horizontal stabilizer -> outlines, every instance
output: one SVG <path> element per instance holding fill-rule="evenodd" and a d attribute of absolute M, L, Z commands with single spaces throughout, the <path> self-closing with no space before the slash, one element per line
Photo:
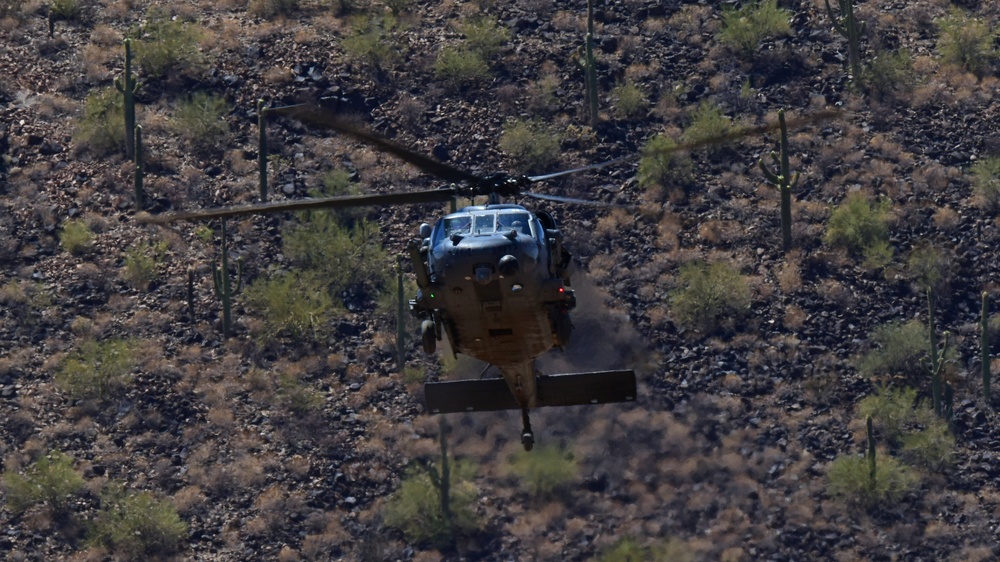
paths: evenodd
<path fill-rule="evenodd" d="M 623 370 L 538 376 L 536 380 L 538 396 L 536 407 L 584 405 L 634 401 L 637 395 L 635 372 L 630 370 Z M 495 379 L 450 381 L 425 384 L 425 393 L 428 409 L 431 413 L 445 413 L 521 409 L 503 378 Z"/>

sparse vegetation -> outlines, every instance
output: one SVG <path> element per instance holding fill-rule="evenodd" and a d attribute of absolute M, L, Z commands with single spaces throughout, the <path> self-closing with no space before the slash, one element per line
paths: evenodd
<path fill-rule="evenodd" d="M 147 79 L 162 79 L 198 73 L 206 60 L 206 56 L 199 48 L 199 43 L 204 31 L 194 23 L 186 21 L 182 18 L 175 18 L 161 9 L 153 8 L 147 14 L 141 26 L 133 30 L 129 35 L 134 41 L 142 76 Z"/>
<path fill-rule="evenodd" d="M 718 106 L 708 101 L 703 101 L 692 114 L 690 124 L 684 129 L 683 143 L 696 143 L 724 135 L 730 132 L 732 128 L 732 120 L 724 114 Z M 712 150 L 716 147 L 709 147 L 708 150 Z"/>
<path fill-rule="evenodd" d="M 738 321 L 748 313 L 752 295 L 746 280 L 733 265 L 723 262 L 708 264 L 701 262 L 693 262 L 683 266 L 678 275 L 677 287 L 670 295 L 671 311 L 678 325 L 685 329 L 693 330 L 702 334 L 710 334 L 720 329 L 728 331 L 735 329 Z"/>
<path fill-rule="evenodd" d="M 89 150 L 99 154 L 104 154 L 120 148 L 125 141 L 124 130 L 122 126 L 125 116 L 123 99 L 114 88 L 105 88 L 89 94 L 84 102 L 83 114 L 77 126 L 74 137 L 78 150 Z"/>
<path fill-rule="evenodd" d="M 627 120 L 638 118 L 644 115 L 650 106 L 646 95 L 641 88 L 631 81 L 626 81 L 616 86 L 612 91 L 612 97 L 615 101 L 615 108 L 620 117 Z"/>
<path fill-rule="evenodd" d="M 247 6 L 247 10 L 250 15 L 257 18 L 263 18 L 267 19 L 279 16 L 290 16 L 299 10 L 300 0 L 250 0 Z"/>
<path fill-rule="evenodd" d="M 93 234 L 85 220 L 79 219 L 73 219 L 68 221 L 64 224 L 59 236 L 60 244 L 65 251 L 75 255 L 81 255 L 91 251 L 93 244 Z"/>
<path fill-rule="evenodd" d="M 830 495 L 843 501 L 856 504 L 867 509 L 886 502 L 896 502 L 919 484 L 919 478 L 911 469 L 892 456 L 883 454 L 878 457 L 878 465 L 874 482 L 870 477 L 870 466 L 867 458 L 855 455 L 844 455 L 836 458 L 831 464 L 827 472 L 828 482 L 827 490 Z"/>
<path fill-rule="evenodd" d="M 889 242 L 888 219 L 890 204 L 888 200 L 884 199 L 874 202 L 861 193 L 856 192 L 851 194 L 839 205 L 834 209 L 827 226 L 825 238 L 827 243 L 833 246 L 842 247 L 853 253 L 864 255 L 866 265 L 873 267 L 881 267 L 888 263 L 892 256 L 893 250 Z"/>
<path fill-rule="evenodd" d="M 489 75 L 489 67 L 478 52 L 457 47 L 446 47 L 440 53 L 435 63 L 435 74 L 437 78 L 456 88 L 466 86 L 472 86 L 485 80 Z"/>
<path fill-rule="evenodd" d="M 21 473 L 9 471 L 4 474 L 4 485 L 7 495 L 7 505 L 13 513 L 19 514 L 36 505 L 45 504 L 53 511 L 53 517 L 60 518 L 68 516 L 72 499 L 84 492 L 85 482 L 82 476 L 74 467 L 74 459 L 59 451 L 52 451 L 47 454 L 39 457 Z"/>
<path fill-rule="evenodd" d="M 556 133 L 540 122 L 527 120 L 517 120 L 506 124 L 498 143 L 501 150 L 513 160 L 514 168 L 522 173 L 546 171 L 552 167 L 559 158 L 560 148 L 560 139 Z"/>
<path fill-rule="evenodd" d="M 938 21 L 940 32 L 938 39 L 938 49 L 944 61 L 958 66 L 981 77 L 991 70 L 1000 56 L 1000 52 L 994 44 L 997 34 L 987 22 L 969 15 L 960 8 L 953 6 L 947 16 Z"/>
<path fill-rule="evenodd" d="M 454 461 L 451 465 L 450 505 L 451 517 L 450 527 L 443 513 L 439 490 L 426 470 L 412 467 L 386 505 L 385 524 L 401 530 L 409 540 L 441 547 L 451 544 L 453 538 L 475 531 L 479 525 L 474 506 L 478 493 L 472 481 L 475 470 L 471 463 Z"/>
<path fill-rule="evenodd" d="M 465 37 L 464 46 L 476 53 L 485 61 L 489 61 L 495 58 L 502 48 L 510 40 L 510 34 L 508 30 L 500 26 L 492 18 L 480 17 L 459 25 L 459 30 Z"/>
<path fill-rule="evenodd" d="M 976 162 L 971 168 L 973 188 L 980 206 L 989 211 L 994 213 L 1000 210 L 1000 156 L 990 156 Z"/>
<path fill-rule="evenodd" d="M 510 473 L 517 476 L 525 490 L 535 498 L 549 496 L 572 483 L 578 473 L 577 463 L 570 452 L 560 447 L 550 446 L 540 446 L 529 452 L 525 451 L 517 451 L 511 460 L 509 469 Z"/>
<path fill-rule="evenodd" d="M 637 176 L 640 185 L 646 188 L 683 186 L 690 181 L 694 169 L 690 159 L 687 155 L 675 150 L 677 142 L 664 135 L 656 135 L 643 148 Z"/>
<path fill-rule="evenodd" d="M 122 275 L 128 284 L 137 289 L 144 291 L 148 289 L 151 283 L 157 278 L 159 269 L 166 251 L 166 244 L 162 243 L 141 243 L 134 246 L 127 251 L 125 257 L 125 268 Z"/>
<path fill-rule="evenodd" d="M 353 33 L 343 39 L 342 46 L 351 57 L 364 62 L 379 70 L 392 66 L 398 60 L 399 50 L 396 41 L 396 30 L 398 23 L 395 17 L 387 15 L 383 17 L 367 16 L 358 16 L 352 24 Z"/>
<path fill-rule="evenodd" d="M 874 348 L 861 357 L 858 367 L 861 372 L 867 376 L 886 376 L 901 375 L 913 377 L 922 372 L 921 360 L 925 358 L 929 347 L 928 331 L 925 325 L 918 320 L 911 320 L 904 323 L 890 323 L 880 326 L 870 335 Z"/>
<path fill-rule="evenodd" d="M 132 370 L 137 361 L 137 346 L 134 341 L 123 339 L 109 339 L 102 341 L 88 340 L 82 343 L 75 352 L 69 355 L 56 372 L 55 380 L 61 389 L 74 399 L 103 401 L 118 395 L 132 379 Z"/>
<path fill-rule="evenodd" d="M 337 311 L 325 281 L 316 272 L 295 270 L 276 272 L 258 280 L 246 289 L 245 298 L 247 305 L 262 316 L 265 323 L 257 335 L 267 340 L 279 335 L 285 335 L 297 339 L 305 338 L 317 342 L 322 341 Z"/>
<path fill-rule="evenodd" d="M 91 535 L 91 542 L 106 547 L 117 556 L 125 560 L 134 561 L 147 560 L 152 556 L 162 556 L 171 554 L 177 551 L 181 542 L 187 535 L 188 525 L 180 518 L 175 507 L 168 501 L 158 499 L 148 492 L 134 492 L 113 483 L 101 497 L 101 510 L 94 524 Z"/>
<path fill-rule="evenodd" d="M 790 34 L 791 28 L 789 21 L 792 15 L 788 10 L 778 7 L 777 0 L 762 0 L 756 3 L 749 3 L 738 9 L 726 8 L 723 13 L 722 27 L 719 36 L 720 41 L 743 56 L 752 56 L 762 41 L 766 39 Z"/>
<path fill-rule="evenodd" d="M 909 52 L 902 49 L 880 53 L 872 58 L 866 69 L 864 83 L 873 96 L 879 99 L 907 92 L 917 84 L 917 76 L 913 68 L 913 59 Z"/>
<path fill-rule="evenodd" d="M 173 129 L 175 134 L 186 142 L 199 153 L 207 153 L 213 151 L 220 151 L 224 144 L 224 139 L 230 130 L 225 118 L 230 110 L 228 103 L 222 98 L 203 92 L 196 92 L 186 100 L 179 103 L 173 118 Z"/>

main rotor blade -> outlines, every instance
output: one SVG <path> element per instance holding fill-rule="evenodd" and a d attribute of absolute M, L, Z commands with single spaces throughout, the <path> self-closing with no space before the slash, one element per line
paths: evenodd
<path fill-rule="evenodd" d="M 570 197 L 554 195 L 544 194 L 526 192 L 521 195 L 541 200 L 543 200 L 564 203 L 608 207 L 615 207 L 615 204 L 601 201 L 582 199 Z"/>
<path fill-rule="evenodd" d="M 345 121 L 329 111 L 310 104 L 300 104 L 267 109 L 266 112 L 288 116 L 306 124 L 312 124 L 331 129 L 383 150 L 415 166 L 425 172 L 450 182 L 467 182 L 474 183 L 480 181 L 480 177 L 455 167 L 439 162 Z"/>
<path fill-rule="evenodd" d="M 527 179 L 531 182 L 536 182 L 543 181 L 563 176 L 582 172 L 595 170 L 625 162 L 638 159 L 640 155 L 629 155 L 611 160 L 582 167 L 536 176 L 529 176 Z"/>
<path fill-rule="evenodd" d="M 449 201 L 457 192 L 452 187 L 433 190 L 426 190 L 403 193 L 360 195 L 356 196 L 343 196 L 314 199 L 307 199 L 205 209 L 196 211 L 169 213 L 154 215 L 141 215 L 136 218 L 142 222 L 154 224 L 165 224 L 182 220 L 202 220 L 259 214 L 318 209 L 339 209 L 366 206 L 437 203 Z"/>

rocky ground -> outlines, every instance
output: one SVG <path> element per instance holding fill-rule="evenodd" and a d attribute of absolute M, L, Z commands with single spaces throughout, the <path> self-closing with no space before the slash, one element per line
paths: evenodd
<path fill-rule="evenodd" d="M 281 3 L 83 1 L 49 33 L 46 4 L 0 0 L 0 316 L 0 449 L 5 474 L 18 474 L 51 450 L 69 454 L 87 486 L 62 517 L 44 504 L 20 513 L 0 503 L 0 549 L 11 560 L 144 558 L 87 541 L 86 522 L 96 520 L 110 482 L 169 500 L 189 527 L 173 557 L 197 560 L 590 560 L 625 537 L 697 560 L 989 560 L 998 557 L 997 421 L 979 380 L 979 295 L 997 296 L 997 216 L 973 193 L 970 166 L 999 151 L 996 61 L 975 75 L 941 60 L 938 23 L 952 5 L 944 0 L 862 2 L 857 15 L 869 25 L 862 47 L 866 57 L 900 47 L 912 54 L 913 84 L 885 95 L 853 90 L 846 77 L 847 43 L 832 28 L 821 2 L 780 1 L 791 13 L 791 35 L 767 40 L 752 54 L 735 53 L 717 38 L 726 3 L 628 0 L 600 3 L 595 20 L 602 121 L 595 131 L 588 126 L 579 56 L 587 21 L 585 1 L 302 3 L 283 15 L 268 11 Z M 423 414 L 419 382 L 395 369 L 393 320 L 363 298 L 330 323 L 332 337 L 318 345 L 286 338 L 262 344 L 259 318 L 236 297 L 234 337 L 223 339 L 210 269 L 219 256 L 218 237 L 192 223 L 164 229 L 135 221 L 131 164 L 119 150 L 99 150 L 79 137 L 85 99 L 123 72 L 122 35 L 153 18 L 156 7 L 199 29 L 200 64 L 158 77 L 141 76 L 139 100 L 148 156 L 146 184 L 154 211 L 248 202 L 256 198 L 257 99 L 275 105 L 318 100 L 400 143 L 472 171 L 521 171 L 497 143 L 508 120 L 532 116 L 563 132 L 557 170 L 636 153 L 656 134 L 679 135 L 704 100 L 747 127 L 775 121 L 779 108 L 797 117 L 836 107 L 838 117 L 790 130 L 793 167 L 803 176 L 795 192 L 794 250 L 782 253 L 777 194 L 755 165 L 778 142 L 773 131 L 694 153 L 691 185 L 645 188 L 634 163 L 543 185 L 544 192 L 605 199 L 618 207 L 535 205 L 556 215 L 579 264 L 576 342 L 565 354 L 546 357 L 545 369 L 633 366 L 642 374 L 638 404 L 540 411 L 533 417 L 540 444 L 563 446 L 575 458 L 578 475 L 552 493 L 531 495 L 509 469 L 520 425 L 513 414 L 449 416 L 451 453 L 474 464 L 479 530 L 447 550 L 416 543 L 383 522 L 386 506 L 411 462 L 435 458 L 438 421 Z M 920 484 L 900 499 L 868 508 L 829 494 L 827 472 L 833 459 L 865 450 L 857 403 L 893 378 L 864 378 L 857 367 L 875 328 L 891 321 L 927 320 L 926 298 L 913 281 L 908 256 L 929 244 L 945 255 L 937 324 L 952 333 L 949 374 L 955 392 L 952 462 L 919 472 Z M 439 184 L 383 154 L 314 128 L 278 119 L 269 128 L 275 198 L 304 198 L 331 169 L 347 169 L 368 192 L 409 191 Z M 751 312 L 720 333 L 704 334 L 682 328 L 669 305 L 681 265 L 698 259 L 736 264 L 752 288 Z M 890 200 L 892 261 L 878 268 L 823 241 L 831 208 L 855 190 Z M 128 336 L 136 339 L 134 378 L 114 400 L 74 399 L 55 376 L 84 343 Z M 483 15 L 509 32 L 481 79 L 457 85 L 434 72 L 441 49 L 465 44 L 459 25 Z M 244 260 L 247 285 L 288 259 L 282 254 L 280 217 L 253 217 L 232 224 L 228 246 Z M 204 147 L 170 125 L 181 99 L 194 90 L 224 97 L 230 109 L 222 142 Z M 420 223 L 440 217 L 441 208 L 372 209 L 385 249 L 400 254 Z M 360 14 L 386 14 L 392 6 L 404 6 L 379 58 L 352 46 Z M 412 344 L 407 363 L 419 376 L 473 376 L 479 367 L 427 358 Z M 160 244 L 154 276 L 146 287 L 128 278 L 127 250 L 146 243 Z M 650 105 L 637 116 L 623 116 L 612 88 L 628 79 L 641 88 Z M 90 249 L 68 253 L 59 236 L 72 219 L 83 219 L 94 235 Z M 961 3 L 995 29 L 1000 8 L 988 2 Z M 194 271 L 195 316 L 188 315 L 187 272 Z M 928 378 L 909 379 L 924 398 L 931 392 Z"/>

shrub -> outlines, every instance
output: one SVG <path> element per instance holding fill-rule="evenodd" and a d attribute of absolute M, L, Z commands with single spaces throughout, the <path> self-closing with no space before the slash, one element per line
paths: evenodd
<path fill-rule="evenodd" d="M 158 275 L 158 271 L 167 248 L 165 243 L 155 244 L 144 243 L 135 245 L 126 252 L 125 259 L 125 269 L 123 273 L 124 280 L 132 287 L 142 291 L 146 290 Z"/>
<path fill-rule="evenodd" d="M 260 335 L 266 340 L 278 335 L 286 335 L 296 339 L 306 338 L 312 341 L 320 341 L 326 336 L 329 323 L 337 312 L 326 283 L 315 272 L 306 270 L 283 271 L 257 281 L 245 290 L 245 300 L 248 307 L 255 310 L 262 316 L 264 324 Z"/>
<path fill-rule="evenodd" d="M 902 437 L 902 445 L 901 456 L 914 464 L 933 471 L 939 471 L 951 466 L 954 460 L 954 453 L 955 439 L 949 430 L 948 423 L 940 417 L 934 415 L 932 409 L 927 406 L 922 406 L 924 413 L 920 416 L 926 420 L 926 427 L 907 434 Z"/>
<path fill-rule="evenodd" d="M 279 380 L 277 395 L 279 400 L 285 408 L 297 416 L 303 417 L 318 412 L 322 407 L 324 403 L 322 395 L 310 386 L 290 375 L 282 375 Z"/>
<path fill-rule="evenodd" d="M 435 62 L 435 76 L 455 88 L 474 85 L 483 81 L 489 76 L 489 68 L 483 58 L 478 52 L 458 47 L 446 47 L 439 54 Z"/>
<path fill-rule="evenodd" d="M 342 46 L 349 56 L 367 63 L 378 69 L 394 64 L 398 57 L 400 50 L 397 44 L 395 30 L 397 26 L 397 20 L 393 17 L 388 15 L 383 17 L 359 17 L 355 19 L 353 26 L 353 34 L 343 39 Z"/>
<path fill-rule="evenodd" d="M 895 502 L 919 485 L 919 479 L 910 469 L 893 457 L 884 454 L 877 457 L 876 478 L 871 482 L 868 459 L 857 455 L 846 455 L 836 458 L 831 464 L 827 472 L 828 482 L 827 492 L 834 497 L 869 509 L 883 502 Z"/>
<path fill-rule="evenodd" d="M 718 137 L 729 133 L 732 128 L 732 120 L 724 114 L 718 106 L 706 100 L 702 102 L 692 116 L 691 124 L 685 129 L 683 139 L 684 143 L 697 143 Z"/>
<path fill-rule="evenodd" d="M 84 491 L 85 483 L 81 475 L 73 468 L 74 460 L 63 452 L 53 451 L 47 455 L 40 457 L 25 470 L 23 474 L 8 472 L 4 475 L 4 482 L 7 493 L 7 503 L 12 512 L 21 513 L 35 505 L 44 504 L 48 505 L 56 516 L 63 516 L 69 513 L 71 499 Z"/>
<path fill-rule="evenodd" d="M 641 117 L 646 113 L 649 107 L 649 102 L 643 90 L 630 80 L 627 81 L 615 87 L 612 91 L 612 97 L 615 101 L 615 107 L 618 114 L 624 119 L 629 120 Z"/>
<path fill-rule="evenodd" d="M 459 25 L 459 31 L 465 36 L 464 47 L 478 54 L 485 62 L 493 59 L 510 39 L 510 32 L 497 24 L 495 20 L 487 17 L 482 17 Z"/>
<path fill-rule="evenodd" d="M 703 262 L 693 262 L 682 266 L 678 278 L 678 287 L 669 295 L 674 319 L 681 327 L 705 334 L 709 334 L 721 328 L 732 330 L 739 319 L 748 312 L 751 301 L 751 293 L 746 279 L 732 266 L 727 263 L 720 262 L 709 265 Z"/>
<path fill-rule="evenodd" d="M 50 6 L 50 13 L 55 19 L 66 21 L 74 21 L 80 16 L 81 8 L 76 0 L 53 0 Z"/>
<path fill-rule="evenodd" d="M 926 326 L 918 320 L 911 320 L 903 324 L 890 323 L 879 326 L 871 334 L 870 339 L 874 345 L 873 349 L 861 357 L 858 368 L 863 375 L 869 376 L 886 375 L 884 376 L 903 375 L 912 377 L 924 372 L 920 362 L 926 355 L 929 349 L 929 337 Z"/>
<path fill-rule="evenodd" d="M 777 6 L 777 0 L 764 0 L 756 4 L 748 4 L 737 10 L 730 8 L 724 10 L 721 30 L 719 34 L 720 41 L 742 55 L 749 56 L 755 52 L 762 41 L 767 38 L 791 34 L 790 22 L 791 12 Z"/>
<path fill-rule="evenodd" d="M 929 291 L 936 295 L 945 295 L 949 292 L 949 288 L 954 274 L 955 266 L 951 253 L 930 243 L 920 243 L 908 256 L 906 269 L 907 275 L 914 283 L 920 294 L 925 294 Z"/>
<path fill-rule="evenodd" d="M 90 340 L 85 342 L 64 360 L 55 376 L 56 384 L 70 396 L 76 399 L 91 399 L 104 400 L 119 394 L 132 379 L 131 371 L 136 363 L 135 351 L 137 346 L 133 340 L 111 339 L 101 342 Z"/>
<path fill-rule="evenodd" d="M 385 513 L 385 524 L 403 531 L 408 539 L 415 542 L 424 542 L 439 547 L 449 545 L 454 536 L 471 533 L 478 528 L 479 522 L 475 512 L 475 504 L 478 492 L 471 481 L 474 474 L 474 466 L 466 462 L 452 462 L 450 477 L 450 508 L 452 519 L 450 528 L 443 515 L 440 492 L 428 472 L 423 469 L 410 469 L 397 490 L 387 501 Z"/>
<path fill-rule="evenodd" d="M 539 172 L 547 169 L 557 162 L 560 154 L 560 139 L 558 135 L 540 122 L 527 120 L 510 121 L 505 125 L 498 144 L 501 150 L 512 158 L 516 170 L 523 172 Z"/>
<path fill-rule="evenodd" d="M 93 239 L 93 235 L 89 227 L 85 221 L 81 219 L 73 219 L 66 222 L 59 234 L 60 244 L 65 251 L 75 255 L 81 255 L 88 252 L 92 249 Z"/>
<path fill-rule="evenodd" d="M 597 562 L 694 562 L 697 558 L 696 553 L 683 541 L 676 539 L 671 539 L 662 544 L 656 544 L 645 546 L 641 545 L 637 540 L 631 537 L 624 537 L 602 551 L 596 559 Z"/>
<path fill-rule="evenodd" d="M 267 19 L 279 16 L 289 16 L 298 11 L 300 4 L 300 0 L 250 0 L 247 6 L 247 11 L 250 16 L 257 18 Z"/>
<path fill-rule="evenodd" d="M 181 19 L 173 19 L 169 13 L 161 9 L 152 9 L 147 14 L 144 24 L 140 27 L 131 31 L 129 35 L 133 38 L 140 70 L 147 79 L 159 79 L 182 74 L 189 74 L 199 71 L 207 58 L 198 48 L 203 32 L 198 25 Z"/>
<path fill-rule="evenodd" d="M 693 166 L 689 157 L 680 151 L 673 150 L 677 145 L 676 141 L 661 134 L 654 137 L 643 146 L 637 177 L 640 185 L 646 188 L 676 186 L 683 185 L 689 182 L 692 176 Z"/>
<path fill-rule="evenodd" d="M 853 253 L 861 253 L 865 258 L 866 264 L 872 267 L 882 267 L 891 259 L 892 249 L 889 244 L 888 221 L 890 202 L 885 199 L 875 202 L 870 201 L 866 196 L 858 192 L 854 192 L 844 201 L 834 209 L 829 220 L 825 236 L 826 242 L 832 246 L 844 248 Z"/>
<path fill-rule="evenodd" d="M 231 109 L 227 102 L 222 98 L 202 92 L 196 92 L 188 99 L 180 103 L 173 117 L 173 128 L 175 133 L 199 152 L 219 151 L 224 144 L 223 140 L 230 130 L 225 118 Z"/>
<path fill-rule="evenodd" d="M 124 146 L 125 141 L 124 130 L 124 103 L 122 97 L 114 87 L 101 89 L 88 95 L 84 102 L 83 114 L 77 125 L 74 135 L 74 141 L 80 150 L 91 150 L 99 154 L 103 154 L 117 150 Z"/>
<path fill-rule="evenodd" d="M 900 49 L 895 51 L 881 53 L 874 57 L 868 65 L 866 71 L 865 84 L 871 94 L 880 99 L 901 91 L 910 90 L 916 83 L 916 74 L 913 68 L 913 59 L 907 51 Z"/>
<path fill-rule="evenodd" d="M 978 199 L 978 204 L 991 213 L 1000 210 L 1000 156 L 990 156 L 975 163 L 971 168 L 973 189 Z"/>
<path fill-rule="evenodd" d="M 998 57 L 998 52 L 994 45 L 997 34 L 988 24 L 980 19 L 971 17 L 959 8 L 953 7 L 947 16 L 939 20 L 940 33 L 938 39 L 938 49 L 944 61 L 957 65 L 981 77 L 988 72 Z"/>
<path fill-rule="evenodd" d="M 102 495 L 102 506 L 91 532 L 91 541 L 95 544 L 106 547 L 116 556 L 129 560 L 147 560 L 153 556 L 168 555 L 176 551 L 187 535 L 188 525 L 179 516 L 173 504 L 165 500 L 158 500 L 151 493 L 126 491 L 120 485 L 113 485 Z"/>
<path fill-rule="evenodd" d="M 864 398 L 858 405 L 858 411 L 860 419 L 866 419 L 871 415 L 874 428 L 890 446 L 897 446 L 905 433 L 917 419 L 916 407 L 917 403 L 917 390 L 912 388 L 895 389 L 885 385 L 875 393 Z"/>
<path fill-rule="evenodd" d="M 520 479 L 523 487 L 534 497 L 548 496 L 570 484 L 578 475 L 578 466 L 571 453 L 559 447 L 551 446 L 543 446 L 531 451 L 517 451 L 510 462 L 509 472 Z"/>

